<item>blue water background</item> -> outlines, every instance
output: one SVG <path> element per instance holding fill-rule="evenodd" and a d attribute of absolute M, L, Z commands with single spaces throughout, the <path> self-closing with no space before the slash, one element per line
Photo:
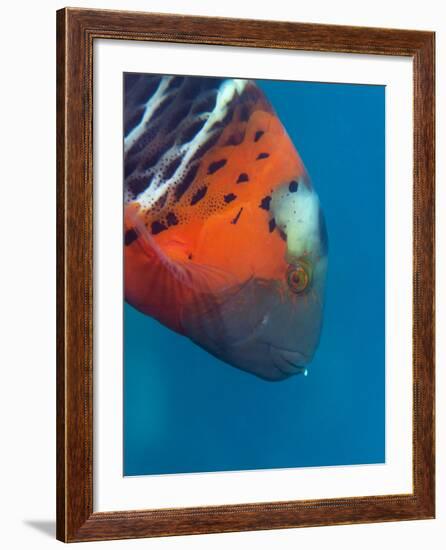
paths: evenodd
<path fill-rule="evenodd" d="M 225 364 L 184 338 L 125 304 L 124 367 L 124 475 L 132 475 L 378 463 L 385 462 L 385 105 L 385 88 L 381 86 L 259 81 L 300 153 L 319 195 L 326 219 L 329 238 L 329 262 L 324 323 L 320 345 L 306 377 L 296 376 L 280 382 L 267 382 Z"/>

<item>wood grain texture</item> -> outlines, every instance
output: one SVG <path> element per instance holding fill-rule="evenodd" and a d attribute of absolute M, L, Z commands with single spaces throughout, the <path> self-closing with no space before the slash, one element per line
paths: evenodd
<path fill-rule="evenodd" d="M 169 15 L 65 8 L 57 13 L 57 405 L 57 538 L 67 542 L 249 530 L 429 518 L 434 517 L 435 492 L 434 453 L 434 34 L 430 32 Z M 414 60 L 414 220 L 413 377 L 414 414 L 413 419 L 413 494 L 305 501 L 280 502 L 163 510 L 126 511 L 109 513 L 93 513 L 93 386 L 93 181 L 92 177 L 93 155 L 92 145 L 93 41 L 99 38 L 175 42 L 299 50 L 409 56 Z"/>

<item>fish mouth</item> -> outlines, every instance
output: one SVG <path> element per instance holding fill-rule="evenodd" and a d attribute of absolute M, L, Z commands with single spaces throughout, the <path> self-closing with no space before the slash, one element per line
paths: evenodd
<path fill-rule="evenodd" d="M 271 345 L 270 348 L 270 353 L 275 367 L 282 373 L 287 376 L 299 374 L 307 375 L 307 369 L 305 365 L 310 361 L 309 357 L 303 353 L 297 350 L 293 351 L 285 349 L 277 348 Z"/>

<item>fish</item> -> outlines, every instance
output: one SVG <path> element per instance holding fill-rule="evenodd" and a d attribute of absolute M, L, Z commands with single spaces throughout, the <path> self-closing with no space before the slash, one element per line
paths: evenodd
<path fill-rule="evenodd" d="M 128 304 L 190 340 L 225 363 L 268 381 L 284 380 L 295 374 L 305 374 L 319 344 L 322 324 L 328 252 L 328 235 L 320 201 L 298 152 L 268 99 L 255 81 L 243 79 L 124 73 L 124 295 Z"/>

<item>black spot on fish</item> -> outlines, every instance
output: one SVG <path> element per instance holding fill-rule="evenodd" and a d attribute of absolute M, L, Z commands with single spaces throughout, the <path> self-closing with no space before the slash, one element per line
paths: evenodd
<path fill-rule="evenodd" d="M 239 211 L 236 216 L 230 223 L 235 225 L 238 221 L 240 217 L 243 210 L 243 206 Z"/>
<path fill-rule="evenodd" d="M 166 203 L 168 196 L 168 191 L 167 191 L 162 195 L 160 196 L 154 204 L 153 207 L 153 209 L 157 210 L 161 210 L 164 206 Z"/>
<path fill-rule="evenodd" d="M 254 138 L 254 142 L 260 141 L 258 140 L 263 136 L 264 132 L 265 131 L 260 130 L 256 132 Z"/>
<path fill-rule="evenodd" d="M 166 218 L 168 226 L 174 226 L 179 224 L 178 219 L 174 212 L 169 212 Z"/>
<path fill-rule="evenodd" d="M 293 180 L 289 184 L 289 191 L 293 193 L 297 191 L 298 189 L 298 182 Z"/>
<path fill-rule="evenodd" d="M 189 254 L 188 257 L 189 260 L 192 260 L 193 259 L 193 255 L 191 254 Z"/>
<path fill-rule="evenodd" d="M 259 207 L 267 211 L 270 209 L 271 196 L 265 196 L 261 201 Z"/>
<path fill-rule="evenodd" d="M 273 218 L 269 220 L 269 232 L 273 232 L 276 226 L 276 223 L 274 218 Z"/>
<path fill-rule="evenodd" d="M 125 232 L 124 240 L 125 246 L 127 246 L 131 244 L 139 237 L 134 229 L 131 229 Z"/>
<path fill-rule="evenodd" d="M 284 239 L 285 243 L 287 240 L 287 236 L 283 230 L 279 229 L 279 234 L 283 241 Z"/>
<path fill-rule="evenodd" d="M 259 160 L 264 159 L 269 157 L 269 153 L 263 152 L 262 152 L 257 156 L 256 160 Z"/>
<path fill-rule="evenodd" d="M 235 146 L 239 145 L 243 142 L 245 135 L 244 131 L 239 131 L 239 132 L 232 134 L 228 139 L 224 145 L 229 146 Z"/>
<path fill-rule="evenodd" d="M 247 173 L 241 173 L 238 177 L 236 184 L 237 183 L 241 183 L 249 181 L 249 177 Z"/>
<path fill-rule="evenodd" d="M 235 194 L 231 193 L 224 196 L 224 201 L 227 203 L 229 203 L 233 201 L 237 198 Z"/>
<path fill-rule="evenodd" d="M 227 159 L 220 159 L 222 160 L 215 161 L 210 164 L 208 168 L 208 174 L 213 174 L 227 164 Z"/>
<path fill-rule="evenodd" d="M 182 196 L 188 189 L 192 183 L 197 173 L 199 167 L 198 163 L 189 168 L 182 180 L 176 187 L 175 192 L 176 201 L 179 201 Z"/>
<path fill-rule="evenodd" d="M 182 159 L 181 155 L 180 157 L 173 159 L 167 166 L 164 171 L 163 175 L 163 179 L 167 180 L 171 178 L 174 174 L 181 163 Z"/>
<path fill-rule="evenodd" d="M 156 221 L 151 224 L 151 233 L 154 235 L 158 234 L 163 231 L 167 229 L 167 226 L 164 224 L 158 221 Z"/>
<path fill-rule="evenodd" d="M 204 186 L 199 189 L 196 192 L 193 196 L 191 200 L 190 204 L 193 205 L 197 203 L 201 200 L 203 199 L 207 192 L 208 187 Z"/>

